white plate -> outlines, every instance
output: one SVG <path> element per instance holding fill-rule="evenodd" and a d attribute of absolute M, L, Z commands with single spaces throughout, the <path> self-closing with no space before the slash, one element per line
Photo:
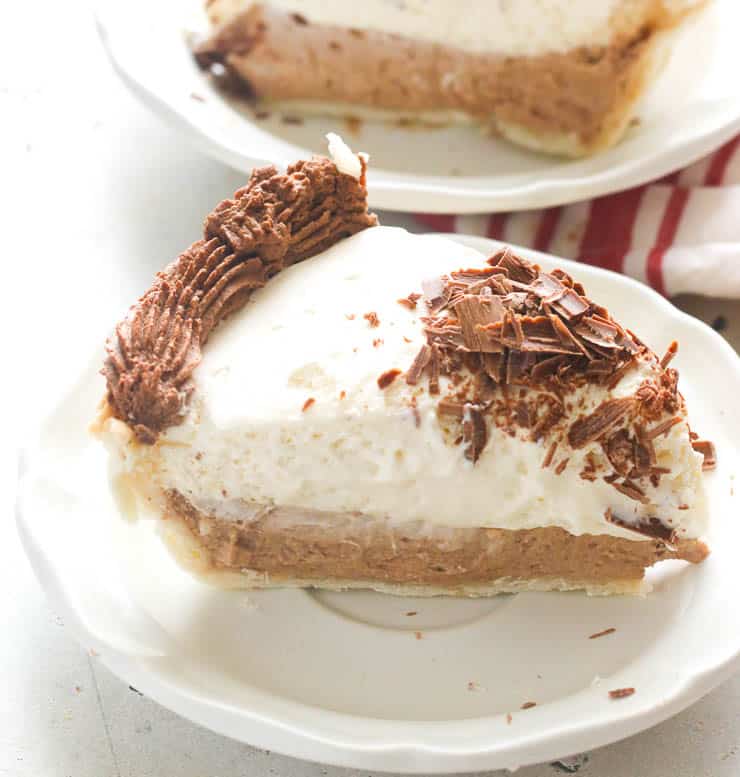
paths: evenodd
<path fill-rule="evenodd" d="M 680 32 L 673 58 L 637 112 L 640 122 L 616 148 L 581 162 L 558 160 L 517 149 L 505 141 L 484 137 L 476 128 L 462 127 L 421 131 L 365 122 L 359 134 L 350 132 L 339 119 L 309 118 L 300 126 L 284 124 L 279 116 L 260 121 L 239 101 L 228 101 L 212 87 L 195 65 L 187 44 L 187 32 L 207 30 L 200 0 L 97 0 L 97 19 L 104 43 L 119 74 L 135 93 L 163 119 L 189 137 L 201 150 L 242 171 L 271 162 L 283 166 L 309 152 L 324 152 L 324 134 L 331 129 L 343 133 L 352 146 L 371 153 L 370 198 L 372 207 L 407 211 L 463 213 L 527 209 L 564 204 L 631 187 L 658 178 L 705 155 L 740 131 L 740 53 L 735 34 L 740 25 L 740 4 L 735 0 L 718 0 Z"/>
<path fill-rule="evenodd" d="M 169 708 L 213 730 L 257 746 L 303 758 L 360 768 L 425 773 L 511 768 L 560 757 L 615 741 L 659 722 L 697 700 L 740 666 L 740 610 L 734 603 L 740 586 L 738 500 L 732 488 L 740 456 L 734 436 L 740 427 L 740 360 L 721 337 L 641 284 L 599 269 L 580 265 L 572 268 L 594 296 L 660 351 L 675 337 L 682 343 L 677 362 L 695 428 L 718 444 L 719 468 L 706 476 L 712 513 L 711 556 L 698 568 L 667 561 L 652 572 L 656 590 L 648 598 L 590 598 L 579 593 L 522 594 L 483 600 L 414 600 L 369 593 L 314 593 L 293 590 L 246 593 L 213 590 L 188 577 L 171 560 L 146 520 L 132 525 L 121 520 L 107 482 L 105 453 L 86 432 L 103 387 L 97 372 L 101 356 L 82 372 L 77 388 L 61 401 L 26 454 L 19 492 L 18 526 L 31 563 L 69 627 L 120 677 Z M 608 699 L 608 689 L 635 686 L 635 695 L 618 701 Z M 478 237 L 458 239 L 487 253 L 497 244 Z M 593 641 L 588 636 L 610 626 L 617 632 Z M 548 268 L 553 259 L 522 250 Z M 519 709 L 527 701 L 538 702 L 533 709 Z"/>

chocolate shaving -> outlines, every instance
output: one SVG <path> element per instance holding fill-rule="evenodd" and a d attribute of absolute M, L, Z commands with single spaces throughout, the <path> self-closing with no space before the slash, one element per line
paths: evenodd
<path fill-rule="evenodd" d="M 381 374 L 377 380 L 378 387 L 383 390 L 390 386 L 401 373 L 401 370 L 395 368 L 386 371 Z"/>
<path fill-rule="evenodd" d="M 536 363 L 532 370 L 532 378 L 538 382 L 542 382 L 546 379 L 556 374 L 559 368 L 567 363 L 567 359 L 563 356 L 559 355 L 546 358 Z"/>
<path fill-rule="evenodd" d="M 468 349 L 479 352 L 498 352 L 502 349 L 499 344 L 485 336 L 479 337 L 479 330 L 486 331 L 484 328 L 489 324 L 496 324 L 502 321 L 505 313 L 505 309 L 499 298 L 491 296 L 478 296 L 466 294 L 455 304 L 454 308 L 460 323 L 463 343 Z"/>
<path fill-rule="evenodd" d="M 643 491 L 634 483 L 628 480 L 625 480 L 621 483 L 615 481 L 610 484 L 621 493 L 634 500 L 644 504 L 648 504 L 649 500 Z"/>
<path fill-rule="evenodd" d="M 531 420 L 528 405 L 524 400 L 520 400 L 517 404 L 515 414 L 517 423 L 520 427 L 527 428 L 531 427 Z"/>
<path fill-rule="evenodd" d="M 621 422 L 625 416 L 633 410 L 636 401 L 631 397 L 615 399 L 607 400 L 601 403 L 593 413 L 586 417 L 578 420 L 572 425 L 568 433 L 568 441 L 575 450 L 599 439 Z"/>
<path fill-rule="evenodd" d="M 410 385 L 416 385 L 424 370 L 431 359 L 432 348 L 427 344 L 423 345 L 406 374 L 406 383 Z"/>
<path fill-rule="evenodd" d="M 570 460 L 569 457 L 562 460 L 558 465 L 555 470 L 555 474 L 558 475 L 562 474 Z"/>
<path fill-rule="evenodd" d="M 622 688 L 611 690 L 608 693 L 610 699 L 619 699 L 629 697 L 635 693 L 635 688 L 631 687 L 625 687 L 627 688 Z"/>
<path fill-rule="evenodd" d="M 592 640 L 606 636 L 616 632 L 616 628 L 612 627 L 608 628 L 590 635 L 588 639 Z"/>
<path fill-rule="evenodd" d="M 506 360 L 502 353 L 493 354 L 485 352 L 482 356 L 482 362 L 483 368 L 488 376 L 497 383 L 501 383 L 505 380 L 506 366 Z"/>
<path fill-rule="evenodd" d="M 431 345 L 430 357 L 427 368 L 429 372 L 429 393 L 433 395 L 439 394 L 440 389 L 439 382 L 440 367 L 439 348 L 434 344 Z"/>
<path fill-rule="evenodd" d="M 575 333 L 592 345 L 600 346 L 600 348 L 615 349 L 620 347 L 616 340 L 618 333 L 617 327 L 607 321 L 605 321 L 596 316 L 584 316 L 579 323 L 574 328 Z"/>
<path fill-rule="evenodd" d="M 465 403 L 460 402 L 447 398 L 442 398 L 437 405 L 437 411 L 439 415 L 459 418 L 463 418 L 465 409 Z"/>
<path fill-rule="evenodd" d="M 630 473 L 634 466 L 634 447 L 633 442 L 626 429 L 621 429 L 609 437 L 603 445 L 605 452 L 610 463 L 619 474 L 625 477 Z"/>
<path fill-rule="evenodd" d="M 497 256 L 497 260 L 495 266 L 506 270 L 508 276 L 511 280 L 526 284 L 531 284 L 537 276 L 537 267 L 531 263 L 517 256 L 508 248 L 507 248 Z"/>
<path fill-rule="evenodd" d="M 617 370 L 613 371 L 606 385 L 607 389 L 611 390 L 616 387 L 628 371 L 634 367 L 636 363 L 633 357 L 624 362 Z"/>
<path fill-rule="evenodd" d="M 696 439 L 691 442 L 693 450 L 703 455 L 704 459 L 702 467 L 703 470 L 710 470 L 715 468 L 717 463 L 716 449 L 713 443 L 707 440 Z"/>
<path fill-rule="evenodd" d="M 468 403 L 464 406 L 463 423 L 463 440 L 466 444 L 464 451 L 464 457 L 474 463 L 477 461 L 486 445 L 488 437 L 487 424 L 479 406 Z"/>
<path fill-rule="evenodd" d="M 372 328 L 378 327 L 380 323 L 377 313 L 371 311 L 363 315 L 363 318 L 368 321 L 369 326 Z"/>
<path fill-rule="evenodd" d="M 445 282 L 443 278 L 439 277 L 422 280 L 422 291 L 430 314 L 433 315 L 445 306 L 447 301 L 445 294 Z"/>
<path fill-rule="evenodd" d="M 554 457 L 554 455 L 558 446 L 558 441 L 554 441 L 550 446 L 542 463 L 542 468 L 548 468 L 550 465 Z"/>
<path fill-rule="evenodd" d="M 670 544 L 676 542 L 676 535 L 675 530 L 665 524 L 656 517 L 652 516 L 647 518 L 642 519 L 639 523 L 630 523 L 614 515 L 610 509 L 607 509 L 604 515 L 606 521 L 609 523 L 650 538 L 657 539 Z"/>
<path fill-rule="evenodd" d="M 588 312 L 590 308 L 589 302 L 570 288 L 559 298 L 551 303 L 553 308 L 567 321 L 571 321 Z"/>
<path fill-rule="evenodd" d="M 679 417 L 673 417 L 675 418 L 668 419 L 657 426 L 645 431 L 644 435 L 646 440 L 652 440 L 662 435 L 667 434 L 672 427 L 680 423 L 683 419 Z"/>
<path fill-rule="evenodd" d="M 536 702 L 531 701 L 527 701 L 521 705 L 520 709 L 525 710 L 530 709 L 536 706 Z"/>
<path fill-rule="evenodd" d="M 309 397 L 304 403 L 302 407 L 302 412 L 304 412 L 308 410 L 315 402 L 315 398 L 311 397 Z"/>
<path fill-rule="evenodd" d="M 418 293 L 410 293 L 407 297 L 398 299 L 397 302 L 403 306 L 410 310 L 414 310 L 417 306 L 417 302 L 421 297 L 422 295 Z"/>
<path fill-rule="evenodd" d="M 102 370 L 107 382 L 108 402 L 114 416 L 128 423 L 140 442 L 152 445 L 161 431 L 182 421 L 194 387 L 191 375 L 201 359 L 201 350 L 214 328 L 226 317 L 242 307 L 253 292 L 283 268 L 317 254 L 342 239 L 377 223 L 376 217 L 368 213 L 364 185 L 354 177 L 339 172 L 334 163 L 322 157 L 292 165 L 284 175 L 271 166 L 254 170 L 247 185 L 236 192 L 233 199 L 222 201 L 205 220 L 203 239 L 195 243 L 157 277 L 149 291 L 134 305 L 107 343 L 107 357 Z"/>
<path fill-rule="evenodd" d="M 668 366 L 675 356 L 678 350 L 678 345 L 677 341 L 672 341 L 667 350 L 665 354 L 662 358 L 660 362 L 660 366 L 664 369 L 668 367 Z"/>

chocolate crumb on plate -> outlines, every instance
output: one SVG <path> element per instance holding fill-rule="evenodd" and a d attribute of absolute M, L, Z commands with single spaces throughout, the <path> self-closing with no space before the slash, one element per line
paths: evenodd
<path fill-rule="evenodd" d="M 530 709 L 536 706 L 537 704 L 538 703 L 532 701 L 528 701 L 522 704 L 520 709 L 525 710 Z"/>
<path fill-rule="evenodd" d="M 563 773 L 574 774 L 579 772 L 589 760 L 589 756 L 586 754 L 582 754 L 556 760 L 550 764 L 555 770 Z"/>
<path fill-rule="evenodd" d="M 627 687 L 611 690 L 607 693 L 610 699 L 620 699 L 628 697 L 635 693 L 635 687 Z"/>
<path fill-rule="evenodd" d="M 302 407 L 302 412 L 306 412 L 315 402 L 315 398 L 311 397 L 309 397 L 304 403 Z"/>
<path fill-rule="evenodd" d="M 411 617 L 416 615 L 419 613 L 416 611 L 409 611 L 404 614 L 408 617 Z"/>
<path fill-rule="evenodd" d="M 587 638 L 591 640 L 606 636 L 616 632 L 616 628 L 612 627 L 603 630 L 592 634 Z"/>

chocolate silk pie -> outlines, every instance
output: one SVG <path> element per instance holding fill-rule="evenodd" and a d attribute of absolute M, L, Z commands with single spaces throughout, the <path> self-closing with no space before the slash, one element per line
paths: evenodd
<path fill-rule="evenodd" d="M 674 31 L 689 12 L 705 0 L 499 0 L 364 0 L 360 3 L 341 0 L 210 0 L 206 3 L 212 36 L 195 51 L 204 67 L 217 63 L 229 70 L 263 109 L 289 109 L 292 114 L 312 113 L 433 123 L 473 122 L 531 149 L 570 156 L 588 155 L 619 141 L 634 114 L 637 101 L 658 73 L 669 52 Z"/>
<path fill-rule="evenodd" d="M 380 226 L 367 209 L 363 159 L 332 137 L 333 157 L 299 162 L 282 174 L 272 167 L 255 170 L 246 186 L 206 217 L 203 237 L 158 275 L 149 291 L 133 306 L 108 343 L 107 392 L 96 427 L 109 449 L 117 487 L 133 492 L 158 518 L 165 538 L 180 563 L 220 585 L 250 587 L 285 586 L 375 589 L 396 594 L 477 596 L 509 591 L 582 589 L 598 594 L 640 591 L 645 569 L 663 558 L 701 562 L 709 552 L 701 539 L 708 525 L 702 471 L 714 463 L 713 447 L 692 433 L 672 362 L 675 344 L 661 358 L 587 295 L 580 283 L 562 270 L 547 272 L 507 249 L 488 257 L 450 240 Z"/>

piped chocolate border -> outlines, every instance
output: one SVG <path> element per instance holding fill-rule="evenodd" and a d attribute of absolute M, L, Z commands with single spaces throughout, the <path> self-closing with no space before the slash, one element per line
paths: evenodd
<path fill-rule="evenodd" d="M 254 291 L 283 269 L 323 251 L 344 238 L 377 224 L 377 218 L 368 212 L 364 171 L 359 179 L 340 172 L 331 160 L 318 157 L 291 165 L 283 175 L 271 166 L 254 170 L 246 186 L 234 193 L 234 198 L 222 201 L 205 220 L 203 239 L 194 243 L 174 262 L 158 275 L 150 288 L 130 310 L 106 345 L 108 355 L 102 370 L 107 382 L 108 400 L 113 415 L 128 424 L 140 442 L 152 445 L 163 430 L 179 423 L 184 416 L 194 387 L 191 375 L 201 360 L 201 351 L 213 329 L 229 315 L 242 307 Z"/>

